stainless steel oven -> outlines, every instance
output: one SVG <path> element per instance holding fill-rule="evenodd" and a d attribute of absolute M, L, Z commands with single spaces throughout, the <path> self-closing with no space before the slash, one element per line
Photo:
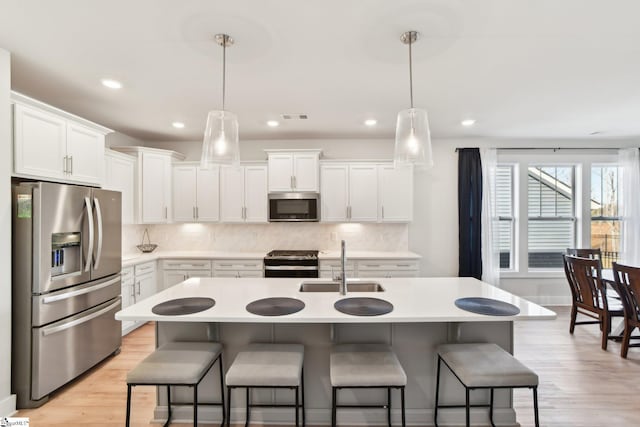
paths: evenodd
<path fill-rule="evenodd" d="M 269 222 L 316 222 L 320 220 L 320 197 L 318 193 L 306 192 L 299 193 L 269 193 Z"/>
<path fill-rule="evenodd" d="M 290 250 L 275 250 L 268 253 L 264 260 L 264 277 L 284 277 L 317 278 L 319 277 L 318 251 L 306 250 L 302 251 Z"/>

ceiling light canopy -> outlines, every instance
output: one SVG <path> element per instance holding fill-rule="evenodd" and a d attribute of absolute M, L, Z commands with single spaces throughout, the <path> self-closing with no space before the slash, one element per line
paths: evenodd
<path fill-rule="evenodd" d="M 412 44 L 418 40 L 419 34 L 415 31 L 407 31 L 401 35 L 401 42 L 409 45 L 409 77 L 410 99 L 410 108 L 399 112 L 397 117 L 396 134 L 394 153 L 394 163 L 396 166 L 406 164 L 413 164 L 418 168 L 427 169 L 433 167 L 433 159 L 430 132 L 427 111 L 422 109 L 414 108 L 413 99 L 412 70 Z"/>
<path fill-rule="evenodd" d="M 101 80 L 102 85 L 108 88 L 113 89 L 121 89 L 122 87 L 123 86 L 121 82 L 112 79 L 108 79 L 106 78 Z"/>
<path fill-rule="evenodd" d="M 210 111 L 207 117 L 207 121 L 204 134 L 201 162 L 201 167 L 205 169 L 209 168 L 214 164 L 230 164 L 238 166 L 240 161 L 239 154 L 239 146 L 238 125 L 237 116 L 233 113 L 225 111 L 226 55 L 226 48 L 232 45 L 234 41 L 228 34 L 217 34 L 215 37 L 216 42 L 222 47 L 222 109 Z"/>
<path fill-rule="evenodd" d="M 476 120 L 474 119 L 464 119 L 466 120 L 462 120 L 461 123 L 462 126 L 469 127 L 473 126 L 476 122 Z"/>

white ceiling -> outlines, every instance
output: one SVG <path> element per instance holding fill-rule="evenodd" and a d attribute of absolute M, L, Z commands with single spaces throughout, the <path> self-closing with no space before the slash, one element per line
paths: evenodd
<path fill-rule="evenodd" d="M 227 109 L 239 115 L 241 139 L 334 138 L 393 137 L 397 111 L 409 107 L 407 47 L 398 40 L 401 33 L 412 28 L 423 35 L 414 48 L 414 78 L 415 106 L 428 109 L 434 137 L 583 138 L 596 131 L 602 134 L 592 138 L 640 136 L 640 3 L 636 0 L 271 0 L 181 0 L 0 0 L 0 46 L 12 52 L 12 81 L 14 89 L 142 140 L 200 140 L 208 110 L 221 108 L 221 48 L 211 40 L 216 33 L 227 32 L 237 41 L 227 52 Z M 307 113 L 310 119 L 269 129 L 264 123 L 282 113 Z M 116 78 L 125 85 L 120 91 L 110 91 L 99 84 L 102 77 Z M 470 117 L 478 120 L 474 128 L 462 128 L 460 120 Z M 375 128 L 364 127 L 363 120 L 372 116 L 380 122 Z M 183 121 L 187 127 L 178 131 L 170 126 L 173 121 Z"/>

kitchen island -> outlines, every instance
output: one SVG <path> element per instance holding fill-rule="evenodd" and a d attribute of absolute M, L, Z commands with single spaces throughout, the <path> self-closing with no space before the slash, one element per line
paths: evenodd
<path fill-rule="evenodd" d="M 513 322 L 520 320 L 542 320 L 555 318 L 555 313 L 504 291 L 472 278 L 396 278 L 374 279 L 384 287 L 384 292 L 354 292 L 346 296 L 363 296 L 381 298 L 394 305 L 393 312 L 380 316 L 362 317 L 343 314 L 334 309 L 334 303 L 344 297 L 335 292 L 300 292 L 301 279 L 263 279 L 193 278 L 174 286 L 117 313 L 117 320 L 137 320 L 156 321 L 156 344 L 184 340 L 218 341 L 224 345 L 225 368 L 229 366 L 242 347 L 251 342 L 294 342 L 305 344 L 305 385 L 307 425 L 330 425 L 330 409 L 329 354 L 332 345 L 337 343 L 382 342 L 392 346 L 407 374 L 407 424 L 432 425 L 436 364 L 435 348 L 441 343 L 456 342 L 493 342 L 513 353 Z M 520 309 L 520 315 L 505 317 L 480 315 L 461 310 L 453 303 L 459 297 L 483 297 L 496 299 L 513 304 Z M 266 297 L 293 297 L 305 302 L 305 309 L 291 315 L 272 317 L 259 316 L 246 312 L 246 304 Z M 159 303 L 183 297 L 209 297 L 215 300 L 215 306 L 202 312 L 178 316 L 155 315 L 151 309 Z M 351 410 L 338 412 L 338 424 L 386 424 L 385 410 Z M 497 424 L 516 425 L 510 390 L 497 390 L 494 415 Z M 294 422 L 290 409 L 257 409 L 252 412 L 252 422 L 286 424 Z M 464 390 L 450 373 L 445 371 L 441 395 L 444 403 L 463 402 Z M 381 391 L 343 391 L 344 403 L 375 403 L 385 399 Z M 284 402 L 292 397 L 285 391 L 257 390 L 252 401 L 257 403 Z M 217 372 L 212 372 L 204 381 L 200 402 L 217 400 Z M 464 410 L 445 410 L 439 418 L 441 425 L 463 425 Z M 239 392 L 232 399 L 242 406 L 232 408 L 232 423 L 244 423 L 244 399 Z M 203 421 L 218 422 L 222 416 L 218 407 L 202 406 L 200 412 Z M 160 389 L 155 418 L 166 418 L 166 398 Z M 190 420 L 191 408 L 176 407 L 175 420 Z M 481 423 L 487 420 L 486 409 L 472 410 L 472 421 Z M 189 401 L 191 393 L 187 390 L 175 390 L 172 394 L 178 401 Z M 472 402 L 485 403 L 489 392 L 477 391 L 472 394 Z M 399 402 L 393 401 L 394 422 L 399 422 Z"/>

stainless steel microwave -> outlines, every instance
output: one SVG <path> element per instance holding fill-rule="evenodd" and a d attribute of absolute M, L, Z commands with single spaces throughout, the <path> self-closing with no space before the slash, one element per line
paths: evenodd
<path fill-rule="evenodd" d="M 320 220 L 320 197 L 319 193 L 305 192 L 297 193 L 270 193 L 268 198 L 269 200 L 269 222 L 316 222 Z"/>

